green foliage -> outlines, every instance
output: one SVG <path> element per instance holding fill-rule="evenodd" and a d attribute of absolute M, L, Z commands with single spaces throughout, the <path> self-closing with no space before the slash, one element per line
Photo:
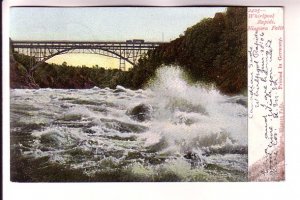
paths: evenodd
<path fill-rule="evenodd" d="M 16 60 L 22 65 L 26 68 L 27 71 L 29 71 L 30 66 L 35 64 L 36 62 L 36 60 L 32 57 L 22 54 L 15 53 L 13 54 L 15 59 Z"/>
<path fill-rule="evenodd" d="M 165 65 L 178 65 L 185 70 L 191 79 L 193 81 L 216 85 L 223 93 L 230 94 L 245 92 L 247 87 L 247 7 L 229 7 L 225 13 L 216 13 L 213 18 L 206 18 L 188 29 L 178 38 L 153 50 L 149 51 L 144 57 L 140 58 L 138 64 L 128 71 L 121 71 L 117 69 L 109 69 L 107 70 L 96 65 L 91 68 L 85 66 L 77 67 L 70 66 L 65 62 L 60 65 L 45 63 L 36 69 L 33 75 L 35 81 L 40 87 L 63 88 L 89 88 L 94 86 L 103 87 L 109 87 L 113 88 L 119 85 L 129 88 L 138 89 L 146 85 L 154 77 L 156 69 Z M 29 71 L 30 63 L 35 63 L 35 60 L 27 56 L 19 54 L 15 54 L 15 59 L 24 66 Z"/>
<path fill-rule="evenodd" d="M 94 86 L 101 87 L 116 87 L 119 83 L 117 77 L 121 77 L 121 74 L 127 73 L 116 69 L 106 70 L 102 68 L 77 67 L 63 65 L 49 64 L 45 64 L 45 66 L 38 68 L 34 74 L 35 81 L 42 87 L 61 88 L 90 88 Z"/>
<path fill-rule="evenodd" d="M 247 86 L 247 9 L 239 7 L 229 7 L 225 13 L 218 13 L 212 18 L 206 18 L 186 30 L 183 35 L 168 44 L 165 44 L 154 50 L 149 52 L 147 56 L 139 60 L 139 63 L 131 70 L 127 76 L 131 77 L 129 86 L 136 89 L 145 85 L 155 74 L 155 70 L 163 65 L 168 65 L 173 64 L 181 66 L 191 76 L 194 81 L 199 81 L 209 83 L 213 83 L 223 92 L 227 94 L 234 94 L 239 93 L 245 90 Z"/>
<path fill-rule="evenodd" d="M 104 87 L 109 87 L 113 88 L 117 86 L 122 84 L 126 85 L 127 76 L 128 72 L 115 69 L 105 69 L 96 65 L 92 68 L 84 66 L 79 67 L 69 66 L 65 61 L 61 65 L 44 63 L 35 70 L 33 74 L 33 77 L 36 83 L 42 88 L 79 88 L 90 88 L 95 86 L 103 88 Z M 25 55 L 19 54 L 15 54 L 15 58 L 17 62 L 22 63 L 29 72 L 30 66 L 30 57 Z"/>

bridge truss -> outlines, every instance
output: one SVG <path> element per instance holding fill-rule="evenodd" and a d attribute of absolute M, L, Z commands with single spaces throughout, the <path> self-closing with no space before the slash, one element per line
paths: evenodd
<path fill-rule="evenodd" d="M 11 47 L 13 51 L 22 54 L 27 55 L 35 59 L 31 61 L 30 68 L 32 72 L 43 63 L 49 59 L 57 55 L 65 54 L 70 53 L 84 53 L 97 54 L 105 56 L 119 59 L 119 70 L 125 70 L 125 63 L 127 62 L 133 65 L 137 64 L 138 59 L 149 51 L 156 48 L 164 42 L 144 42 L 142 39 L 138 42 L 133 42 L 129 40 L 129 42 L 107 41 L 88 42 L 82 41 L 11 41 Z"/>

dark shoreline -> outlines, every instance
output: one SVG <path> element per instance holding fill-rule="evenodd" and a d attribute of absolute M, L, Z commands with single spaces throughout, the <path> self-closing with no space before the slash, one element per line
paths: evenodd
<path fill-rule="evenodd" d="M 79 67 L 70 66 L 65 62 L 60 65 L 54 64 L 43 63 L 33 72 L 31 72 L 30 63 L 33 59 L 28 56 L 11 52 L 10 63 L 11 88 L 49 88 L 72 89 L 87 89 L 96 86 L 102 88 L 108 87 L 113 89 L 118 85 L 131 89 L 140 89 L 146 86 L 149 81 L 155 77 L 155 73 L 157 69 L 163 66 L 179 66 L 188 74 L 192 83 L 201 82 L 207 84 L 214 84 L 223 94 L 230 95 L 240 94 L 247 91 L 247 8 L 243 7 L 230 7 L 223 13 L 216 13 L 213 18 L 206 18 L 189 28 L 181 35 L 176 39 L 147 52 L 145 56 L 139 59 L 138 64 L 128 71 L 122 71 L 118 69 L 105 69 L 98 66 L 90 67 L 83 66 Z"/>

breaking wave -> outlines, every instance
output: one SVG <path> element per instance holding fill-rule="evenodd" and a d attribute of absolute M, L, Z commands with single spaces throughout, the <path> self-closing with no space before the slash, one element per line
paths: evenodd
<path fill-rule="evenodd" d="M 179 67 L 170 66 L 161 68 L 157 72 L 156 76 L 145 90 L 132 90 L 119 86 L 114 89 L 96 87 L 84 90 L 66 89 L 11 90 L 11 119 L 12 149 L 20 155 L 31 159 L 48 158 L 44 161 L 50 165 L 54 163 L 69 169 L 81 170 L 91 180 L 106 181 L 219 181 L 246 180 L 247 172 L 247 97 L 241 95 L 232 97 L 221 94 L 217 89 L 201 84 L 189 84 L 187 77 Z M 112 173 L 116 174 L 112 180 L 108 178 Z M 23 139 L 19 140 L 21 134 Z"/>

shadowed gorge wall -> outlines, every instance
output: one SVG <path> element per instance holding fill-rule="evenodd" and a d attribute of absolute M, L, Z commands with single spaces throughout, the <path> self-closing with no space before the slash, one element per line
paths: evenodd
<path fill-rule="evenodd" d="M 189 28 L 178 38 L 153 50 L 148 52 L 144 57 L 139 60 L 138 64 L 127 72 L 118 70 L 107 70 L 97 67 L 92 68 L 84 67 L 75 67 L 69 66 L 65 63 L 61 65 L 51 64 L 46 63 L 38 69 L 33 75 L 34 80 L 40 87 L 63 88 L 89 88 L 94 86 L 115 88 L 118 84 L 133 89 L 143 88 L 154 77 L 156 69 L 165 65 L 175 65 L 179 66 L 187 72 L 191 78 L 193 82 L 201 82 L 215 85 L 221 92 L 229 95 L 245 92 L 247 85 L 247 7 L 230 7 L 223 13 L 216 13 L 214 17 L 201 20 L 200 22 Z M 28 68 L 28 59 L 26 56 L 18 55 L 14 57 L 26 68 Z M 11 88 L 20 88 L 21 84 L 12 84 Z M 13 77 L 18 77 L 18 70 L 11 73 Z M 18 82 L 18 78 L 14 78 L 14 82 Z M 13 61 L 10 66 L 13 67 Z"/>
<path fill-rule="evenodd" d="M 125 83 L 122 85 L 138 88 L 146 84 L 149 79 L 154 76 L 155 70 L 162 65 L 168 65 L 172 64 L 181 66 L 191 76 L 194 81 L 199 81 L 207 83 L 214 83 L 223 93 L 232 94 L 243 92 L 247 86 L 247 8 L 231 7 L 224 13 L 216 13 L 215 18 L 206 18 L 193 26 L 188 28 L 185 33 L 175 40 L 168 44 L 163 45 L 153 51 L 149 52 L 144 58 L 140 59 L 139 64 L 130 71 L 128 80 L 132 80 L 129 84 Z"/>

